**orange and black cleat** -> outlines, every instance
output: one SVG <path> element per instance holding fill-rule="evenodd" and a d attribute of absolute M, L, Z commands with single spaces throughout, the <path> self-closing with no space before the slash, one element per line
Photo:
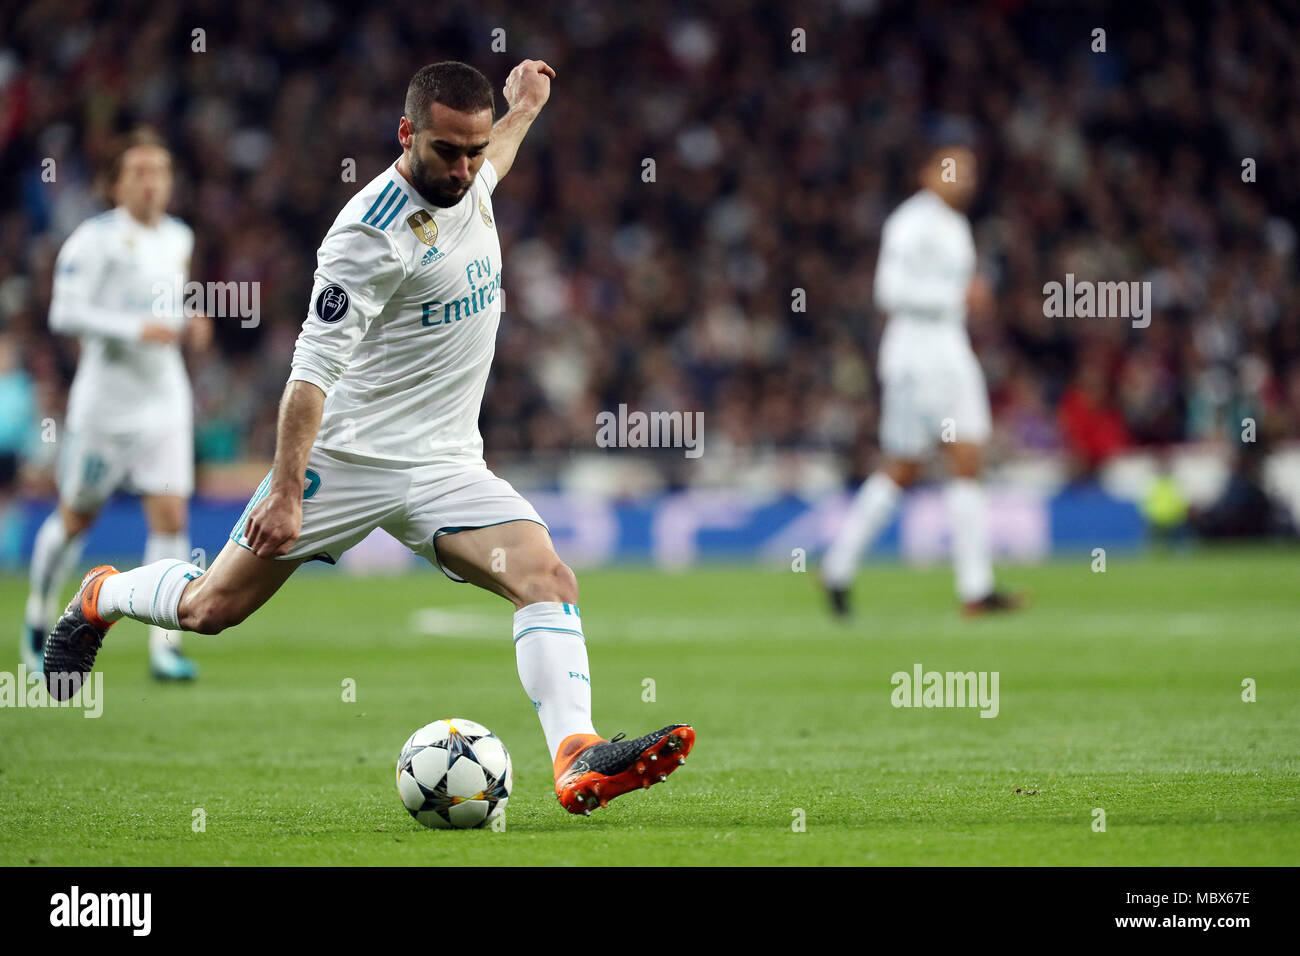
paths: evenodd
<path fill-rule="evenodd" d="M 119 573 L 116 568 L 105 565 L 94 568 L 85 575 L 78 590 L 46 639 L 44 658 L 44 678 L 47 691 L 54 700 L 66 700 L 73 696 L 88 677 L 105 635 L 112 624 L 102 619 L 96 610 L 100 588 L 107 577 Z"/>
<path fill-rule="evenodd" d="M 608 741 L 595 735 L 575 734 L 565 738 L 558 749 L 554 764 L 557 800 L 570 813 L 588 815 L 592 809 L 605 806 L 609 800 L 635 789 L 644 789 L 666 780 L 668 775 L 684 763 L 695 742 L 695 732 L 690 725 L 676 724 L 632 740 L 626 740 L 623 733 Z"/>
<path fill-rule="evenodd" d="M 962 608 L 963 615 L 967 617 L 976 617 L 988 614 L 1004 613 L 1019 610 L 1025 605 L 1025 599 L 1022 594 L 1001 592 L 995 590 L 980 600 L 964 602 Z"/>

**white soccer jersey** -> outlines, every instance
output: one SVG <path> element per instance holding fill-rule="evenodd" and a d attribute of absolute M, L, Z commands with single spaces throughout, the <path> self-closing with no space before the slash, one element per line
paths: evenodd
<path fill-rule="evenodd" d="M 880 366 L 882 373 L 894 366 L 924 364 L 930 350 L 960 343 L 968 344 L 965 328 L 967 290 L 974 273 L 976 261 L 974 243 L 968 220 L 932 191 L 924 188 L 899 205 L 884 223 L 874 286 L 875 304 L 890 317 L 881 343 Z"/>
<path fill-rule="evenodd" d="M 139 335 L 146 324 L 164 325 L 180 332 L 187 321 L 180 307 L 194 243 L 193 231 L 180 220 L 165 216 L 153 227 L 142 224 L 120 207 L 86 221 L 71 234 L 61 248 L 56 261 L 49 320 L 52 331 L 79 336 L 83 347 L 69 398 L 67 424 L 72 431 L 94 431 L 101 434 L 136 434 L 190 428 L 192 420 L 192 393 L 179 346 L 142 342 Z"/>
<path fill-rule="evenodd" d="M 472 464 L 483 462 L 478 417 L 493 356 L 501 309 L 501 254 L 490 198 L 499 176 L 486 160 L 467 194 L 453 207 L 430 206 L 392 165 L 346 204 L 320 246 L 310 307 L 295 348 L 290 379 L 314 383 L 328 394 L 316 446 L 382 462 Z"/>
<path fill-rule="evenodd" d="M 926 188 L 903 202 L 885 221 L 874 289 L 876 305 L 889 316 L 879 349 L 878 368 L 882 385 L 880 442 L 886 453 L 910 459 L 919 458 L 946 434 L 947 440 L 982 444 L 988 440 L 991 424 L 986 383 L 965 331 L 966 295 L 976 264 L 974 243 L 968 219 Z"/>

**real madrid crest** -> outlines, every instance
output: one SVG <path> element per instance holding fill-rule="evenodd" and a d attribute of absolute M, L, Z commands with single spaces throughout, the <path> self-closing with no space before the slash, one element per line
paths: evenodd
<path fill-rule="evenodd" d="M 438 227 L 431 214 L 424 210 L 418 210 L 405 220 L 419 241 L 426 245 L 431 246 L 435 244 L 438 234 Z"/>
<path fill-rule="evenodd" d="M 480 214 L 483 221 L 489 228 L 494 228 L 493 220 L 487 209 L 486 205 L 482 199 L 480 199 L 479 206 Z"/>

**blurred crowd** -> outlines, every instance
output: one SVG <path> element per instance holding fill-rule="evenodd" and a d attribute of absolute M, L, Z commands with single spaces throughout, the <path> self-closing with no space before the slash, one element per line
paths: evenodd
<path fill-rule="evenodd" d="M 178 181 L 173 211 L 197 231 L 194 279 L 260 282 L 262 318 L 256 328 L 219 320 L 214 346 L 192 359 L 201 462 L 269 458 L 277 403 L 310 289 L 317 245 L 343 202 L 398 155 L 396 128 L 409 75 L 424 62 L 453 58 L 472 62 L 498 86 L 520 58 L 545 58 L 558 72 L 551 100 L 495 199 L 508 303 L 481 425 L 490 457 L 594 450 L 596 412 L 616 408 L 704 410 L 708 446 L 835 450 L 860 471 L 878 425 L 873 363 L 881 325 L 870 296 L 882 219 L 914 189 L 914 161 L 928 139 L 956 134 L 975 142 L 984 178 L 971 213 L 981 265 L 995 292 L 993 313 L 972 322 L 972 337 L 991 384 L 1000 454 L 1059 452 L 1084 476 L 1124 447 L 1239 437 L 1242 418 L 1255 419 L 1260 441 L 1300 438 L 1300 304 L 1296 230 L 1300 215 L 1300 13 L 1289 3 L 1156 1 L 1091 7 L 1068 2 L 971 4 L 842 0 L 798 4 L 736 0 L 656 5 L 570 0 L 523 5 L 489 0 L 374 6 L 309 0 L 164 3 L 30 0 L 5 12 L 0 51 L 0 393 L 7 396 L 0 433 L 40 463 L 39 422 L 59 418 L 75 361 L 75 344 L 51 337 L 46 324 L 54 256 L 69 231 L 103 206 L 94 181 L 116 134 L 138 122 L 156 126 L 174 148 Z M 1100 281 L 1150 281 L 1155 308 L 1148 329 L 1117 319 L 1045 318 L 1043 285 L 1067 275 Z"/>

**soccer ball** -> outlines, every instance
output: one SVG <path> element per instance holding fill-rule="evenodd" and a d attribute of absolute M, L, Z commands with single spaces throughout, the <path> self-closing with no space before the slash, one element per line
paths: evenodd
<path fill-rule="evenodd" d="M 417 821 L 430 828 L 478 828 L 502 821 L 513 781 L 510 757 L 502 742 L 485 727 L 470 720 L 454 718 L 432 722 L 413 733 L 404 744 L 397 762 L 397 787 L 403 804 Z"/>

